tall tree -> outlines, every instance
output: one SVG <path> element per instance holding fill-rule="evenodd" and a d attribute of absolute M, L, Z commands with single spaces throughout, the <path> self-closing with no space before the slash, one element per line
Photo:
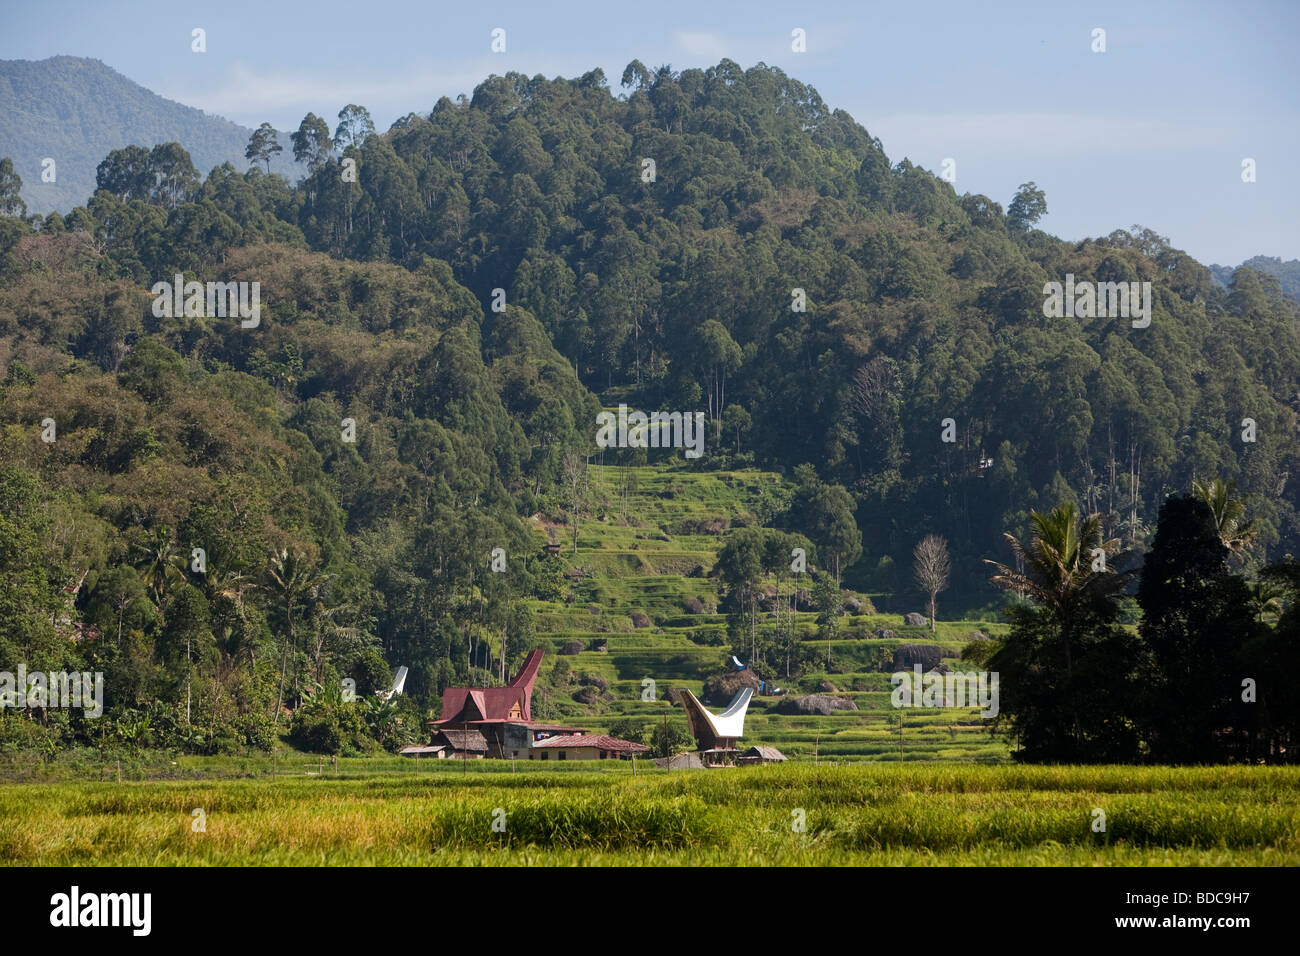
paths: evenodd
<path fill-rule="evenodd" d="M 1025 231 L 1038 222 L 1047 211 L 1045 193 L 1032 182 L 1021 184 L 1007 211 L 1007 228 L 1017 231 Z"/>
<path fill-rule="evenodd" d="M 796 479 L 799 483 L 789 513 L 789 520 L 794 527 L 802 531 L 816 546 L 819 554 L 829 559 L 833 568 L 836 587 L 840 585 L 842 570 L 855 562 L 862 554 L 862 538 L 855 519 L 853 498 L 842 486 L 825 483 L 817 477 L 811 465 L 803 465 L 796 469 Z"/>
<path fill-rule="evenodd" d="M 161 204 L 176 210 L 179 203 L 187 200 L 197 192 L 201 181 L 187 151 L 178 143 L 170 142 L 154 146 L 149 155 L 149 170 L 155 181 L 154 198 Z"/>
<path fill-rule="evenodd" d="M 707 372 L 708 413 L 711 422 L 720 419 L 724 411 L 727 374 L 740 366 L 742 357 L 740 348 L 722 324 L 716 320 L 710 319 L 701 324 L 693 334 L 693 352 L 700 367 Z"/>
<path fill-rule="evenodd" d="M 951 565 L 946 539 L 937 535 L 931 534 L 919 541 L 914 550 L 914 577 L 918 584 L 927 594 L 929 598 L 930 618 L 932 633 L 936 631 L 936 607 L 937 595 L 947 587 L 951 570 Z"/>
<path fill-rule="evenodd" d="M 587 506 L 590 496 L 589 478 L 586 457 L 578 449 L 569 449 L 564 454 L 562 460 L 561 493 L 564 506 L 570 515 L 573 535 L 573 553 L 577 555 L 580 516 Z"/>
<path fill-rule="evenodd" d="M 150 154 L 148 150 L 133 144 L 112 152 L 97 166 L 96 177 L 97 189 L 113 193 L 122 203 L 134 199 L 150 202 L 156 183 L 156 178 L 150 164 Z"/>
<path fill-rule="evenodd" d="M 137 559 L 136 564 L 158 610 L 164 614 L 172 591 L 185 584 L 182 558 L 171 529 L 165 525 L 148 531 L 142 543 L 136 545 Z"/>
<path fill-rule="evenodd" d="M 306 164 L 309 172 L 313 172 L 327 161 L 333 148 L 333 144 L 328 127 L 324 120 L 310 111 L 301 122 L 298 130 L 291 134 L 292 154 L 295 162 Z"/>
<path fill-rule="evenodd" d="M 1001 721 L 1007 724 L 1021 745 L 1021 760 L 1130 760 L 1136 752 L 1130 672 L 1114 662 L 1134 659 L 1132 636 L 1118 624 L 1118 598 L 1131 575 L 1113 567 L 1120 545 L 1117 539 L 1104 539 L 1100 514 L 1079 518 L 1072 503 L 1065 503 L 1046 514 L 1030 512 L 1031 540 L 1022 542 L 1007 532 L 1005 539 L 1015 558 L 1015 567 L 985 559 L 998 571 L 990 581 L 1031 601 L 1009 608 L 1013 628 L 989 663 L 1001 676 Z"/>
<path fill-rule="evenodd" d="M 749 656 L 752 663 L 758 655 L 757 636 L 758 599 L 764 567 L 765 549 L 765 535 L 761 528 L 741 528 L 729 533 L 715 562 L 714 571 L 722 582 L 726 599 L 730 605 L 730 629 L 737 644 L 747 629 L 749 638 Z"/>
<path fill-rule="evenodd" d="M 283 147 L 279 144 L 276 131 L 269 122 L 263 122 L 251 135 L 244 156 L 253 163 L 264 163 L 268 174 L 270 161 L 273 156 L 283 152 Z"/>
<path fill-rule="evenodd" d="M 1236 483 L 1216 478 L 1206 483 L 1193 481 L 1193 494 L 1206 503 L 1211 512 L 1219 538 L 1232 557 L 1242 560 L 1257 536 L 1253 520 L 1245 519 L 1245 503 L 1235 495 Z"/>
<path fill-rule="evenodd" d="M 1212 508 L 1196 495 L 1170 495 L 1161 507 L 1155 537 L 1144 561 L 1138 599 L 1143 615 L 1140 631 L 1149 653 L 1144 683 L 1150 752 L 1155 759 L 1176 763 L 1217 761 L 1225 757 L 1235 703 L 1239 699 L 1242 649 L 1258 632 L 1248 587 L 1241 577 L 1228 573 L 1229 548 L 1224 544 Z"/>
<path fill-rule="evenodd" d="M 368 137 L 374 134 L 375 128 L 367 108 L 354 104 L 348 104 L 338 114 L 338 123 L 334 136 L 335 146 L 342 152 L 353 146 L 360 148 Z"/>
<path fill-rule="evenodd" d="M 307 556 L 296 548 L 281 548 L 272 554 L 269 563 L 265 588 L 272 596 L 283 614 L 285 624 L 281 667 L 275 717 L 277 724 L 284 701 L 285 680 L 291 651 L 296 654 L 298 649 L 296 629 L 303 606 L 313 599 L 315 591 L 326 582 L 327 576 L 318 572 Z"/>
<path fill-rule="evenodd" d="M 2 157 L 0 161 L 0 215 L 16 217 L 22 217 L 26 215 L 26 203 L 21 199 L 22 179 L 15 170 L 10 157 Z"/>

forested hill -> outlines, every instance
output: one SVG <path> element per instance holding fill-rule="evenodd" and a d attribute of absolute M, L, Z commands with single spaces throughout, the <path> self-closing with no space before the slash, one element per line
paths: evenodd
<path fill-rule="evenodd" d="M 0 156 L 11 156 L 25 184 L 22 197 L 33 212 L 67 211 L 84 202 L 95 188 L 96 167 L 111 150 L 134 144 L 148 148 L 169 141 L 183 142 L 197 168 L 204 173 L 226 161 L 245 169 L 244 152 L 251 130 L 221 118 L 158 96 L 95 58 L 57 56 L 38 61 L 0 60 Z M 293 162 L 283 154 L 271 160 L 272 171 L 293 176 Z M 55 160 L 54 181 L 42 180 L 42 162 L 47 158 Z"/>
<path fill-rule="evenodd" d="M 693 468 L 778 468 L 799 482 L 752 506 L 765 522 L 809 536 L 822 569 L 842 563 L 847 585 L 911 596 L 911 549 L 930 532 L 947 537 L 954 562 L 947 607 L 994 602 L 984 558 L 1009 561 L 1003 531 L 1024 537 L 1028 513 L 1072 499 L 1140 553 L 1165 495 L 1205 478 L 1235 479 L 1258 529 L 1257 561 L 1300 550 L 1297 420 L 1300 374 L 1297 307 L 1268 276 L 1241 269 L 1224 291 L 1205 268 L 1146 228 L 1070 245 L 1034 229 L 1049 199 L 1028 183 L 1008 205 L 967 194 L 905 160 L 893 164 L 864 127 L 779 70 L 724 62 L 708 70 L 649 70 L 634 62 L 613 89 L 598 70 L 574 80 L 491 76 L 464 102 L 441 101 L 375 134 L 362 107 L 346 108 L 333 138 L 322 119 L 306 117 L 294 148 L 311 173 L 300 182 L 226 165 L 202 179 L 181 149 L 121 149 L 105 157 L 94 196 L 67 216 L 0 217 L 0 509 L 9 519 L 0 558 L 22 598 L 0 603 L 0 656 L 33 661 L 67 652 L 56 632 L 81 622 L 114 639 L 84 646 L 133 666 L 110 668 L 112 700 L 184 700 L 177 669 L 202 633 L 215 660 L 245 662 L 215 679 L 232 714 L 263 714 L 340 674 L 356 674 L 361 691 L 387 680 L 387 665 L 410 664 L 409 693 L 428 704 L 448 680 L 485 679 L 531 646 L 525 597 L 556 599 L 565 593 L 555 561 L 514 560 L 536 553 L 535 515 L 556 525 L 610 516 L 582 481 L 601 404 L 708 413 L 717 423 Z M 260 283 L 260 324 L 249 330 L 230 318 L 158 316 L 150 288 L 180 272 L 192 280 Z M 1152 282 L 1151 319 L 1044 317 L 1044 284 L 1073 280 Z M 202 578 L 176 573 L 201 541 L 209 569 Z M 511 556 L 508 574 L 488 574 L 486 554 L 499 545 Z M 603 452 L 606 465 L 680 451 Z"/>
<path fill-rule="evenodd" d="M 1283 261 L 1280 257 L 1255 256 L 1242 263 L 1238 268 L 1249 268 L 1261 273 L 1277 278 L 1283 292 L 1300 302 L 1300 260 Z M 1236 268 L 1214 264 L 1209 267 L 1217 283 L 1228 288 Z"/>
<path fill-rule="evenodd" d="M 438 102 L 428 117 L 413 114 L 359 149 L 360 189 L 352 194 L 331 164 L 303 185 L 294 213 L 312 247 L 340 255 L 413 264 L 425 255 L 450 263 L 456 277 L 486 303 L 496 288 L 536 318 L 591 389 L 623 388 L 642 407 L 721 409 L 730 445 L 768 465 L 815 464 L 825 480 L 846 486 L 858 502 L 865 552 L 856 570 L 861 584 L 897 586 L 884 557 L 904 564 L 916 539 L 937 528 L 954 539 L 961 568 L 976 570 L 1005 529 L 1022 527 L 1027 513 L 1069 497 L 1106 514 L 1110 529 L 1140 543 L 1164 495 L 1208 476 L 1231 478 L 1254 500 L 1263 542 L 1272 554 L 1299 550 L 1296 414 L 1300 371 L 1296 305 L 1266 276 L 1241 272 L 1231 290 L 1217 289 L 1207 268 L 1141 227 L 1067 245 L 1032 228 L 1047 198 L 1030 188 L 1006 209 L 989 197 L 963 194 L 905 159 L 893 165 L 866 129 L 780 70 L 723 62 L 710 70 L 626 69 L 619 98 L 598 71 L 570 81 L 507 75 L 481 83 L 468 103 Z M 1151 325 L 1137 330 L 1125 319 L 1044 318 L 1044 283 L 1077 280 L 1153 282 Z M 1257 422 L 1255 443 L 1241 441 L 1245 417 Z M 940 441 L 945 417 L 955 420 L 955 443 Z M 806 293 L 807 311 L 792 312 L 794 289 Z"/>

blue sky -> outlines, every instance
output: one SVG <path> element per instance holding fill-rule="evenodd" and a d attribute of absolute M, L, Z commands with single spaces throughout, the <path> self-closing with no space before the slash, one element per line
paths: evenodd
<path fill-rule="evenodd" d="M 1020 183 L 1033 179 L 1047 194 L 1049 213 L 1040 226 L 1070 240 L 1140 224 L 1153 229 L 1205 262 L 1235 264 L 1255 254 L 1300 257 L 1300 1 L 1232 0 L 1225 2 L 890 2 L 708 3 L 677 0 L 499 3 L 234 0 L 219 3 L 0 1 L 0 58 L 39 59 L 58 54 L 95 57 L 161 95 L 253 127 L 263 121 L 292 130 L 308 110 L 332 119 L 348 101 L 368 106 L 381 130 L 410 111 L 427 112 L 440 95 L 467 93 L 490 72 L 575 76 L 601 66 L 616 92 L 624 65 L 637 57 L 649 66 L 704 67 L 726 56 L 746 67 L 765 61 L 814 86 L 832 108 L 843 108 L 882 141 L 893 163 L 905 157 L 937 173 L 945 157 L 956 160 L 956 191 L 983 193 L 1006 205 Z M 790 35 L 796 26 L 807 31 L 807 53 L 792 53 Z M 207 30 L 207 53 L 190 52 L 192 28 Z M 507 53 L 490 52 L 492 28 L 506 29 Z M 1242 183 L 1240 165 L 1245 157 L 1256 159 L 1257 182 Z M 1092 52 L 1092 30 L 1106 29 L 1106 53 Z"/>

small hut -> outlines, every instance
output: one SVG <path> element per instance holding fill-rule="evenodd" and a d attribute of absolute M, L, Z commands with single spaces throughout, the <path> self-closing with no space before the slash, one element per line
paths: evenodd
<path fill-rule="evenodd" d="M 703 769 L 704 765 L 698 753 L 692 752 L 674 754 L 670 757 L 655 758 L 654 763 L 656 767 L 671 769 Z"/>
<path fill-rule="evenodd" d="M 739 763 L 743 765 L 751 765 L 784 762 L 788 759 L 777 748 L 769 746 L 751 746 L 739 756 Z"/>
<path fill-rule="evenodd" d="M 442 745 L 445 749 L 438 755 L 454 759 L 481 759 L 485 757 L 488 749 L 487 741 L 481 731 L 469 729 L 460 730 L 450 729 L 442 729 L 435 736 L 432 742 L 434 746 Z"/>

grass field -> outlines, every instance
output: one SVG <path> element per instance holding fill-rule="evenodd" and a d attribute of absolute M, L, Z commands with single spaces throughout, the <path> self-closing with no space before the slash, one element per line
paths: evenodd
<path fill-rule="evenodd" d="M 814 614 L 800 613 L 795 622 L 819 663 L 791 682 L 771 666 L 760 675 L 797 693 L 825 690 L 852 700 L 858 709 L 824 716 L 779 714 L 775 695 L 754 698 L 741 743 L 777 745 L 792 760 L 788 764 L 687 772 L 617 762 L 437 761 L 386 756 L 331 760 L 279 749 L 273 756 L 184 757 L 149 751 L 119 758 L 87 748 L 55 754 L 9 754 L 0 762 L 0 864 L 9 865 L 1086 865 L 1300 865 L 1300 768 L 1023 767 L 1010 762 L 1008 742 L 991 736 L 975 709 L 893 709 L 887 665 L 898 643 L 938 643 L 953 666 L 975 630 L 997 637 L 1007 625 L 993 619 L 941 620 L 936 629 L 907 626 L 900 614 L 845 614 L 834 642 L 817 641 Z M 672 686 L 700 691 L 706 678 L 730 668 L 717 580 L 708 577 L 726 527 L 760 522 L 777 475 L 754 471 L 702 472 L 671 465 L 626 470 L 592 467 L 593 485 L 602 504 L 582 526 L 576 555 L 563 528 L 537 527 L 565 545 L 565 600 L 534 603 L 538 642 L 548 650 L 533 709 L 601 733 L 620 717 L 684 719 L 661 694 Z M 607 687 L 593 704 L 577 702 L 578 675 L 603 677 Z M 642 700 L 645 677 L 654 678 L 661 697 Z M 558 679 L 552 669 L 562 659 L 574 677 Z"/>
<path fill-rule="evenodd" d="M 344 760 L 334 769 L 297 758 L 272 773 L 270 761 L 185 757 L 166 772 L 185 779 L 108 782 L 17 783 L 0 786 L 0 863 L 7 865 L 578 865 L 894 864 L 947 865 L 1293 865 L 1300 863 L 1300 768 L 1032 768 L 1004 765 L 804 764 L 687 772 L 649 770 L 624 764 L 575 763 L 561 770 L 493 762 L 406 761 L 396 758 Z M 1097 809 L 1105 811 L 1105 833 L 1092 829 Z"/>

